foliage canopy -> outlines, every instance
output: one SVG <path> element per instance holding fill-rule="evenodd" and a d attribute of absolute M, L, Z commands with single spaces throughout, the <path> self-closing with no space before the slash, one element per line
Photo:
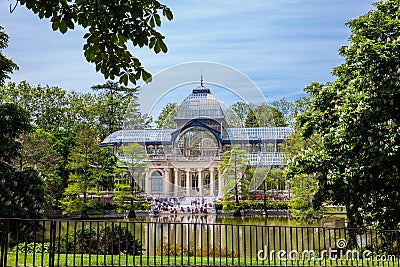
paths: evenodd
<path fill-rule="evenodd" d="M 18 0 L 20 4 L 25 6 L 42 19 L 49 18 L 53 29 L 64 33 L 75 28 L 75 26 L 80 26 L 87 30 L 84 36 L 86 43 L 83 48 L 87 61 L 96 64 L 96 71 L 100 71 L 106 79 L 112 79 L 119 78 L 119 82 L 127 85 L 129 81 L 134 83 L 141 78 L 145 81 L 151 80 L 151 75 L 143 67 L 138 58 L 131 54 L 128 48 L 128 44 L 141 47 L 147 46 L 156 53 L 167 52 L 167 47 L 164 41 L 164 36 L 155 29 L 161 26 L 163 17 L 172 21 L 173 15 L 170 9 L 156 0 L 141 0 L 87 1 L 80 0 L 76 1 L 55 0 L 51 1 L 45 0 Z"/>
<path fill-rule="evenodd" d="M 4 83 L 5 79 L 11 78 L 9 76 L 13 71 L 18 69 L 18 66 L 11 60 L 13 59 L 8 58 L 2 53 L 2 49 L 4 49 L 8 47 L 8 36 L 2 26 L 0 26 L 0 85 L 1 87 Z"/>
<path fill-rule="evenodd" d="M 21 169 L 15 166 L 19 159 L 22 145 L 18 139 L 20 135 L 31 131 L 31 127 L 28 113 L 20 107 L 14 104 L 9 103 L 0 105 L 0 190 L 1 194 L 0 203 L 0 217 L 37 218 L 42 217 L 43 206 L 46 200 L 45 193 L 45 185 L 43 180 L 39 175 L 37 171 L 32 168 Z"/>
<path fill-rule="evenodd" d="M 312 99 L 308 108 L 298 119 L 298 130 L 305 139 L 317 133 L 321 138 L 320 147 L 304 149 L 289 166 L 290 174 L 294 175 L 299 174 L 311 175 L 319 181 L 314 203 L 317 207 L 325 201 L 330 201 L 334 204 L 345 205 L 350 220 L 349 225 L 353 227 L 372 226 L 389 229 L 398 229 L 400 221 L 400 203 L 397 199 L 400 195 L 400 128 L 399 123 L 400 109 L 400 55 L 399 51 L 400 41 L 399 0 L 389 0 L 375 3 L 376 9 L 358 18 L 351 20 L 347 25 L 351 28 L 350 45 L 341 47 L 339 51 L 346 61 L 332 71 L 337 76 L 337 80 L 330 84 L 312 84 L 306 88 Z"/>

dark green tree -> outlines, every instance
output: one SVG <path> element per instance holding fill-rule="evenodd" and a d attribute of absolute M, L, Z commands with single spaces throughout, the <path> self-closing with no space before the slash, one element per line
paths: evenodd
<path fill-rule="evenodd" d="M 98 101 L 98 114 L 100 114 L 99 119 L 99 126 L 102 127 L 101 132 L 101 137 L 102 139 L 106 137 L 110 134 L 117 131 L 122 129 L 124 121 L 124 117 L 128 108 L 133 106 L 132 102 L 136 103 L 137 108 L 135 109 L 139 114 L 137 101 L 138 87 L 134 88 L 129 88 L 121 85 L 112 81 L 108 81 L 104 84 L 92 86 L 92 89 L 97 91 L 102 90 L 105 94 L 99 96 L 102 101 Z"/>
<path fill-rule="evenodd" d="M 132 55 L 128 48 L 128 44 L 141 47 L 146 46 L 153 49 L 155 53 L 167 52 L 167 47 L 163 40 L 164 36 L 155 29 L 161 25 L 162 17 L 172 21 L 173 15 L 169 8 L 155 0 L 123 1 L 119 0 L 113 1 L 69 1 L 57 0 L 53 1 L 41 0 L 17 0 L 20 4 L 25 6 L 41 18 L 50 18 L 53 30 L 64 33 L 78 26 L 86 30 L 84 37 L 86 43 L 83 47 L 85 58 L 96 65 L 96 71 L 100 71 L 106 79 L 112 79 L 119 78 L 119 82 L 127 85 L 129 81 L 134 83 L 141 78 L 147 82 L 152 76 L 143 68 L 139 59 Z"/>
<path fill-rule="evenodd" d="M 244 124 L 244 126 L 248 128 L 255 127 L 260 127 L 259 122 L 256 115 L 255 116 L 255 111 L 252 109 L 251 108 L 247 114 L 246 120 Z"/>
<path fill-rule="evenodd" d="M 45 186 L 44 181 L 37 171 L 32 168 L 18 169 L 14 167 L 19 161 L 22 145 L 18 138 L 23 134 L 28 133 L 32 129 L 30 124 L 29 115 L 26 111 L 14 104 L 9 103 L 0 105 L 0 193 L 0 217 L 38 218 L 43 217 L 43 208 L 46 201 Z"/>
<path fill-rule="evenodd" d="M 313 83 L 305 89 L 312 98 L 308 109 L 299 118 L 299 131 L 305 139 L 315 134 L 321 137 L 320 148 L 301 151 L 289 165 L 290 173 L 298 175 L 310 175 L 318 179 L 318 189 L 313 203 L 318 206 L 327 201 L 346 207 L 350 227 L 372 226 L 382 229 L 398 229 L 400 221 L 400 203 L 398 199 L 400 192 L 400 133 L 399 129 L 400 111 L 400 99 L 399 66 L 400 58 L 399 47 L 400 43 L 399 0 L 394 0 L 374 2 L 376 9 L 347 23 L 351 30 L 350 45 L 341 47 L 338 53 L 346 59 L 343 64 L 333 69 L 333 74 L 338 77 L 334 83 L 323 85 Z"/>
<path fill-rule="evenodd" d="M 2 26 L 0 26 L 0 86 L 3 86 L 5 80 L 10 78 L 9 74 L 13 73 L 13 71 L 18 69 L 18 67 L 12 60 L 12 59 L 6 57 L 2 52 L 2 50 L 8 47 L 8 36 Z"/>
<path fill-rule="evenodd" d="M 245 116 L 244 127 L 272 127 L 276 126 L 278 127 L 287 126 L 287 125 L 284 119 L 284 115 L 280 111 L 275 108 L 269 106 L 265 103 L 264 103 L 257 106 L 253 104 L 248 105 L 249 108 Z"/>
<path fill-rule="evenodd" d="M 123 129 L 144 129 L 151 128 L 151 124 L 153 119 L 148 113 L 142 114 L 139 110 L 138 104 L 134 102 L 131 102 L 127 108 L 124 117 Z"/>
<path fill-rule="evenodd" d="M 69 176 L 68 185 L 64 193 L 64 198 L 60 201 L 64 214 L 69 214 L 77 212 L 81 212 L 81 218 L 88 218 L 88 211 L 92 210 L 96 210 L 100 208 L 99 198 L 101 195 L 101 187 L 112 187 L 112 185 L 104 184 L 105 180 L 109 180 L 110 175 L 114 174 L 113 168 L 116 162 L 115 156 L 105 148 L 99 147 L 99 142 L 91 129 L 86 125 L 77 133 L 75 145 L 71 152 L 68 165 L 71 171 Z"/>
<path fill-rule="evenodd" d="M 246 121 L 247 114 L 250 108 L 249 105 L 243 102 L 237 102 L 233 104 L 232 105 L 232 106 L 224 111 L 225 118 L 229 127 L 236 128 L 240 128 L 244 127 L 245 119 Z"/>

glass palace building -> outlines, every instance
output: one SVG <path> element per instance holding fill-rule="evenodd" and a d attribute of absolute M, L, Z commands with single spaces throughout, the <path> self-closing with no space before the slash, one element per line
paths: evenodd
<path fill-rule="evenodd" d="M 267 166 L 282 166 L 282 160 L 278 145 L 292 132 L 292 128 L 286 127 L 229 128 L 220 104 L 210 91 L 201 84 L 187 97 L 183 101 L 179 107 L 175 120 L 176 129 L 121 130 L 113 133 L 103 140 L 102 145 L 113 145 L 115 152 L 121 160 L 130 160 L 118 153 L 118 148 L 122 145 L 137 143 L 141 145 L 147 156 L 145 160 L 147 164 L 142 178 L 136 181 L 148 195 L 155 197 L 208 196 L 219 197 L 223 196 L 224 179 L 218 177 L 218 166 L 222 161 L 222 154 L 235 146 L 247 151 L 248 165 Z"/>

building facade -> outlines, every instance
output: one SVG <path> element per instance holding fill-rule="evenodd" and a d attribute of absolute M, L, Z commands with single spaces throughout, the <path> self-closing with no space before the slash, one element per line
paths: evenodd
<path fill-rule="evenodd" d="M 183 101 L 179 107 L 175 120 L 176 129 L 121 130 L 111 134 L 103 141 L 101 145 L 113 145 L 115 152 L 121 160 L 127 160 L 124 155 L 118 154 L 118 148 L 122 145 L 137 143 L 146 151 L 147 156 L 144 160 L 148 163 L 142 179 L 137 182 L 147 194 L 156 197 L 205 196 L 221 197 L 223 194 L 224 180 L 218 176 L 218 166 L 222 161 L 221 155 L 235 146 L 246 151 L 249 165 L 266 166 L 282 166 L 282 158 L 278 147 L 293 130 L 289 127 L 229 128 L 222 109 L 219 102 L 213 95 L 210 90 L 201 84 L 187 97 Z"/>

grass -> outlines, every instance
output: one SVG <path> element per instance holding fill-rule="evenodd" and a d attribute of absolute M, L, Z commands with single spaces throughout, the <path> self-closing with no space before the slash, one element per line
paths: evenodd
<path fill-rule="evenodd" d="M 292 260 L 288 261 L 280 260 L 264 260 L 253 258 L 208 257 L 180 256 L 175 257 L 169 256 L 132 256 L 123 254 L 117 255 L 99 255 L 79 254 L 71 255 L 61 254 L 55 256 L 54 263 L 55 266 L 109 266 L 113 265 L 120 266 L 153 266 L 157 265 L 170 266 L 182 265 L 189 266 L 197 266 L 201 265 L 206 266 L 258 266 L 264 265 L 269 266 L 348 266 L 399 266 L 398 258 L 392 261 L 380 262 L 355 260 L 351 261 L 341 260 Z M 49 266 L 49 254 L 45 253 L 17 253 L 7 253 L 7 266 Z"/>

